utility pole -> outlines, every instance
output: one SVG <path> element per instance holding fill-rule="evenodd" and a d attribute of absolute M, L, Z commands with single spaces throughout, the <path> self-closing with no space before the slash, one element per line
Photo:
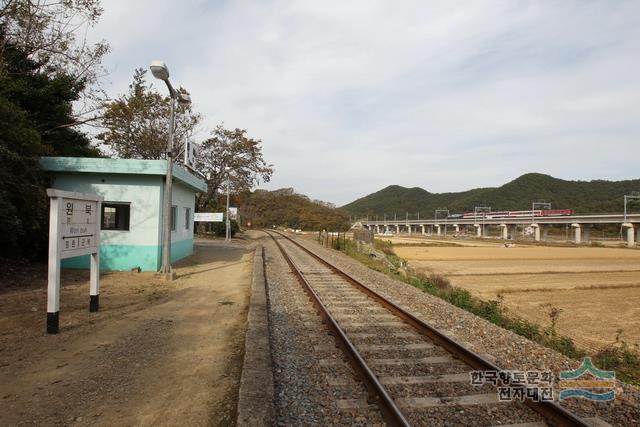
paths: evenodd
<path fill-rule="evenodd" d="M 628 195 L 624 195 L 624 218 L 623 222 L 627 224 L 627 204 L 629 200 L 640 199 L 640 192 L 635 191 Z"/>

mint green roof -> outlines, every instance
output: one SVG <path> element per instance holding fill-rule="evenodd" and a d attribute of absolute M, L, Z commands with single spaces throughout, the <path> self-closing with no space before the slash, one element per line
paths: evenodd
<path fill-rule="evenodd" d="M 157 175 L 164 176 L 166 173 L 166 160 L 146 160 L 124 159 L 98 158 L 64 157 L 41 157 L 40 164 L 43 169 L 47 171 L 58 172 L 68 172 L 75 173 L 79 172 L 94 173 L 146 175 Z M 197 191 L 204 192 L 208 189 L 206 183 L 202 178 L 196 176 L 180 165 L 174 163 L 173 173 L 174 179 L 179 181 Z"/>

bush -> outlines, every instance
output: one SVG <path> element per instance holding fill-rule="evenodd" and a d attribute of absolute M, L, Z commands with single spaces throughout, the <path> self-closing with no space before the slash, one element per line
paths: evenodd
<path fill-rule="evenodd" d="M 435 274 L 431 274 L 428 279 L 430 283 L 431 283 L 436 287 L 441 290 L 451 289 L 451 284 L 449 280 L 443 276 Z"/>
<path fill-rule="evenodd" d="M 209 223 L 205 226 L 205 232 L 218 236 L 222 237 L 226 236 L 226 222 L 213 222 Z M 237 221 L 233 220 L 230 221 L 231 237 L 232 237 L 239 231 L 239 227 Z"/>

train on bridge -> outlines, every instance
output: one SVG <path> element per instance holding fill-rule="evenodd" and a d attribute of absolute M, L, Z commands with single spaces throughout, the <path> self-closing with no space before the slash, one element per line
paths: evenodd
<path fill-rule="evenodd" d="M 573 215 L 575 210 L 569 209 L 556 209 L 554 210 L 532 210 L 510 211 L 482 212 L 453 213 L 448 215 L 447 219 L 470 219 L 481 218 L 492 219 L 507 218 L 530 217 L 542 217 L 565 216 Z"/>

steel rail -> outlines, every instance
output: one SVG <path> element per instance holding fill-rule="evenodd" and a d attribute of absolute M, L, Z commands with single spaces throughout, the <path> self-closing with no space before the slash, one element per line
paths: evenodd
<path fill-rule="evenodd" d="M 277 231 L 273 231 L 288 240 L 308 254 L 351 283 L 408 323 L 415 327 L 417 331 L 426 336 L 451 353 L 456 357 L 462 360 L 475 369 L 496 371 L 505 375 L 509 375 L 509 371 L 505 370 L 459 343 L 434 327 L 426 323 L 376 292 L 370 288 L 286 235 Z M 555 402 L 544 400 L 537 401 L 525 398 L 524 403 L 539 414 L 553 426 L 573 426 L 590 427 L 589 423 L 561 406 Z M 540 399 L 537 390 L 532 390 L 527 394 L 528 387 L 524 385 L 516 388 L 523 389 L 523 396 L 533 396 Z"/>
<path fill-rule="evenodd" d="M 410 426 L 410 425 L 387 391 L 375 375 L 368 366 L 360 354 L 333 317 L 328 310 L 312 287 L 287 253 L 279 241 L 270 233 L 265 231 L 274 241 L 296 277 L 309 295 L 324 321 L 330 328 L 335 336 L 339 338 L 338 342 L 348 356 L 353 366 L 362 376 L 366 380 L 365 384 L 371 395 L 377 402 L 384 418 L 390 425 L 399 426 Z"/>

